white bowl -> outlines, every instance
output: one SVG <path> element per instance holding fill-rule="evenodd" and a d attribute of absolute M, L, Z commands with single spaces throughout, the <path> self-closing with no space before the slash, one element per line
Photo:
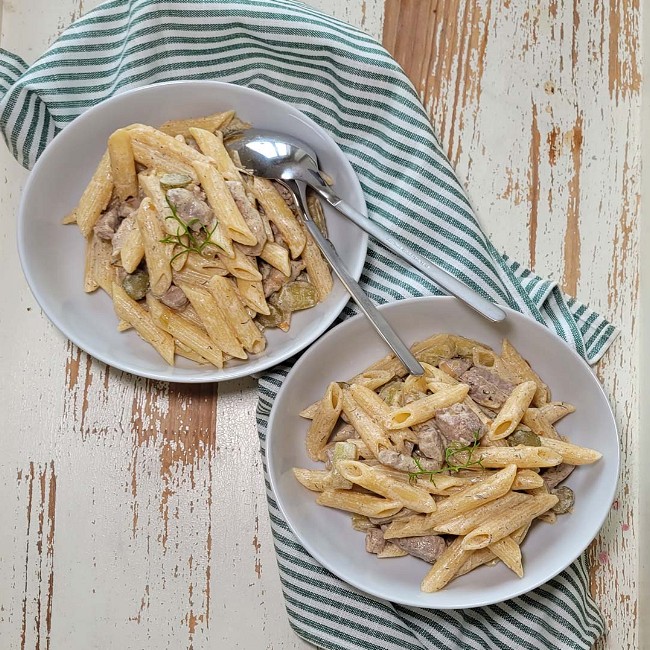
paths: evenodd
<path fill-rule="evenodd" d="M 76 226 L 61 226 L 61 218 L 73 209 L 105 150 L 108 136 L 114 129 L 136 122 L 157 125 L 167 120 L 197 116 L 234 108 L 241 118 L 261 128 L 272 129 L 292 134 L 308 143 L 318 155 L 320 164 L 334 179 L 337 193 L 366 215 L 365 201 L 359 182 L 349 162 L 328 134 L 312 120 L 290 105 L 256 90 L 226 83 L 206 81 L 180 81 L 143 87 L 120 94 L 88 110 L 63 130 L 46 149 L 33 169 L 23 193 L 18 216 L 18 248 L 24 272 L 35 298 L 51 321 L 76 345 L 103 362 L 139 376 L 175 382 L 204 382 L 231 379 L 256 373 L 275 365 L 302 350 L 327 329 L 348 301 L 348 295 L 337 280 L 328 299 L 317 307 L 294 314 L 289 332 L 267 331 L 267 350 L 243 362 L 231 362 L 222 370 L 179 359 L 175 367 L 169 367 L 152 348 L 133 332 L 118 333 L 116 328 L 117 321 L 109 297 L 101 291 L 89 295 L 83 292 L 84 241 Z M 354 278 L 360 277 L 366 255 L 367 235 L 332 209 L 325 206 L 331 240 Z"/>
<path fill-rule="evenodd" d="M 568 401 L 576 406 L 576 412 L 557 423 L 558 430 L 576 443 L 598 449 L 604 456 L 596 464 L 578 467 L 566 482 L 574 491 L 576 500 L 573 513 L 558 517 L 555 525 L 536 522 L 522 545 L 524 576 L 521 580 L 502 564 L 492 567 L 482 567 L 452 582 L 440 592 L 429 594 L 420 592 L 420 584 L 430 565 L 413 557 L 383 560 L 364 551 L 364 533 L 352 530 L 348 514 L 315 504 L 316 495 L 299 484 L 292 475 L 292 467 L 320 467 L 308 459 L 303 445 L 308 422 L 297 415 L 301 410 L 321 397 L 330 381 L 348 379 L 388 352 L 364 318 L 354 317 L 331 330 L 307 351 L 289 373 L 275 401 L 268 426 L 267 443 L 268 472 L 278 505 L 290 527 L 307 550 L 324 566 L 343 580 L 372 595 L 405 605 L 438 609 L 454 609 L 484 606 L 509 599 L 531 590 L 551 579 L 574 561 L 596 536 L 609 511 L 616 488 L 619 465 L 619 444 L 613 415 L 602 388 L 586 363 L 558 337 L 545 327 L 507 308 L 507 320 L 498 324 L 490 323 L 454 299 L 446 297 L 427 297 L 400 301 L 379 307 L 384 316 L 409 345 L 436 332 L 456 333 L 485 343 L 498 350 L 504 336 L 509 339 L 551 388 L 554 399 Z"/>

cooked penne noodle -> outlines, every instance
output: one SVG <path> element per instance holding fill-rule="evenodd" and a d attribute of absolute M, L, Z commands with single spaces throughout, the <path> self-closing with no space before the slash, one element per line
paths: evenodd
<path fill-rule="evenodd" d="M 320 401 L 316 412 L 308 430 L 306 438 L 306 448 L 308 456 L 315 461 L 319 459 L 319 455 L 325 446 L 339 418 L 343 404 L 341 387 L 335 382 L 331 382 L 328 387 L 324 396 Z"/>
<path fill-rule="evenodd" d="M 215 161 L 217 169 L 225 180 L 241 181 L 240 172 L 232 160 L 223 144 L 223 135 L 203 128 L 193 127 L 189 127 L 189 133 L 197 143 L 202 153 L 211 158 Z"/>
<path fill-rule="evenodd" d="M 524 414 L 522 421 L 525 425 L 529 427 L 533 432 L 539 436 L 554 439 L 559 439 L 559 435 L 553 426 L 542 414 L 541 410 L 536 408 L 528 408 Z"/>
<path fill-rule="evenodd" d="M 540 407 L 539 411 L 541 416 L 550 424 L 552 425 L 565 416 L 575 412 L 575 408 L 573 405 L 566 402 L 550 402 Z"/>
<path fill-rule="evenodd" d="M 186 164 L 199 163 L 210 163 L 210 159 L 187 144 L 178 140 L 174 137 L 154 128 L 147 126 L 141 125 L 128 130 L 133 142 L 134 152 L 136 147 L 135 143 L 140 143 L 160 152 L 167 156 Z"/>
<path fill-rule="evenodd" d="M 518 352 L 508 340 L 504 338 L 503 342 L 500 360 L 504 365 L 506 373 L 512 377 L 517 384 L 526 381 L 534 381 L 537 386 L 537 389 L 532 401 L 533 406 L 540 406 L 547 403 L 550 399 L 550 392 L 548 387 L 532 369 L 528 363 Z"/>
<path fill-rule="evenodd" d="M 169 365 L 174 365 L 174 341 L 172 336 L 158 327 L 153 321 L 150 314 L 139 304 L 128 296 L 122 287 L 118 283 L 113 283 L 111 292 L 116 313 L 119 318 L 131 324 L 139 335 L 156 349 Z"/>
<path fill-rule="evenodd" d="M 86 247 L 85 273 L 84 276 L 84 290 L 91 293 L 100 287 L 110 295 L 112 290 L 112 283 L 115 276 L 111 261 L 112 247 L 110 242 L 102 240 L 93 233 L 87 242 Z"/>
<path fill-rule="evenodd" d="M 174 338 L 175 350 L 176 355 L 183 357 L 201 365 L 208 365 L 210 362 L 187 346 L 178 340 Z"/>
<path fill-rule="evenodd" d="M 141 234 L 135 216 L 132 214 L 123 221 L 120 227 L 120 232 L 124 231 L 121 246 L 117 255 L 122 266 L 127 273 L 133 273 L 144 258 L 144 246 Z M 113 249 L 113 256 L 115 256 L 115 249 Z"/>
<path fill-rule="evenodd" d="M 266 216 L 277 228 L 288 247 L 293 259 L 301 255 L 305 247 L 306 239 L 303 229 L 282 197 L 270 181 L 256 177 L 253 181 L 253 191 L 257 199 L 262 206 Z"/>
<path fill-rule="evenodd" d="M 73 210 L 66 215 L 65 215 L 61 221 L 62 225 L 66 225 L 75 224 L 76 222 L 76 214 L 74 208 Z"/>
<path fill-rule="evenodd" d="M 345 414 L 350 422 L 373 455 L 374 457 L 378 457 L 379 453 L 382 448 L 391 449 L 391 444 L 387 434 L 387 430 L 382 427 L 373 420 L 359 405 L 354 399 L 347 389 L 342 391 L 342 410 Z"/>
<path fill-rule="evenodd" d="M 544 483 L 543 477 L 539 474 L 529 469 L 520 469 L 517 473 L 511 489 L 516 490 L 532 490 L 541 487 Z"/>
<path fill-rule="evenodd" d="M 519 545 L 513 540 L 512 536 L 508 536 L 500 540 L 489 545 L 489 549 L 509 568 L 520 578 L 524 576 L 521 550 Z"/>
<path fill-rule="evenodd" d="M 283 273 L 286 277 L 290 277 L 291 273 L 291 264 L 288 249 L 285 247 L 275 242 L 267 241 L 259 256 L 266 262 Z"/>
<path fill-rule="evenodd" d="M 504 438 L 511 434 L 521 421 L 533 398 L 537 389 L 537 385 L 532 381 L 527 381 L 516 386 L 505 402 L 488 430 L 488 435 L 492 440 L 496 440 Z"/>
<path fill-rule="evenodd" d="M 193 165 L 208 200 L 209 204 L 228 237 L 237 242 L 247 245 L 255 245 L 257 241 L 239 210 L 223 178 L 217 169 L 208 162 L 195 161 Z"/>
<path fill-rule="evenodd" d="M 421 584 L 421 591 L 428 593 L 432 593 L 440 590 L 452 579 L 467 560 L 471 554 L 471 550 L 464 549 L 463 544 L 464 537 L 458 537 L 453 541 L 436 561 L 423 580 Z"/>
<path fill-rule="evenodd" d="M 359 514 L 371 517 L 386 517 L 394 515 L 402 509 L 402 504 L 397 501 L 351 491 L 347 490 L 326 490 L 317 496 L 317 503 L 325 506 Z"/>
<path fill-rule="evenodd" d="M 510 491 L 497 499 L 491 501 L 474 509 L 455 516 L 435 526 L 436 533 L 459 535 L 466 535 L 480 524 L 491 519 L 496 515 L 509 509 L 515 505 L 534 497 L 524 494 Z"/>
<path fill-rule="evenodd" d="M 381 398 L 378 394 L 366 386 L 354 383 L 349 388 L 350 393 L 359 406 L 374 420 L 382 427 L 387 428 L 390 422 L 391 412 L 390 408 Z"/>
<path fill-rule="evenodd" d="M 246 351 L 252 354 L 258 354 L 264 350 L 266 342 L 260 330 L 248 314 L 235 289 L 234 285 L 230 279 L 215 275 L 209 280 L 208 289 L 219 306 L 226 319 L 230 324 L 238 339 Z"/>
<path fill-rule="evenodd" d="M 248 357 L 231 326 L 212 295 L 207 291 L 185 285 L 179 285 L 187 297 L 201 320 L 209 337 L 223 352 L 240 359 L 244 359 Z"/>
<path fill-rule="evenodd" d="M 494 468 L 503 467 L 510 464 L 514 464 L 521 468 L 536 468 L 556 466 L 562 462 L 562 456 L 556 451 L 542 447 L 518 446 L 514 447 L 478 447 L 471 454 L 471 462 L 480 462 L 484 468 Z M 462 453 L 455 455 L 462 457 Z"/>
<path fill-rule="evenodd" d="M 384 532 L 385 539 L 428 535 L 435 531 L 437 526 L 461 514 L 469 511 L 501 497 L 509 491 L 516 473 L 516 466 L 511 465 L 480 482 L 469 486 L 441 501 L 437 505 L 437 510 L 423 518 L 414 517 L 407 520 L 393 522 Z"/>
<path fill-rule="evenodd" d="M 206 116 L 177 120 L 171 120 L 164 123 L 159 127 L 159 130 L 171 136 L 183 135 L 185 137 L 191 137 L 190 129 L 193 127 L 213 132 L 226 126 L 234 117 L 236 111 L 230 110 L 229 111 L 221 112 Z"/>
<path fill-rule="evenodd" d="M 88 185 L 85 189 L 74 211 L 75 220 L 85 239 L 89 237 L 98 219 L 109 203 L 113 189 L 113 179 L 109 155 L 107 151 L 103 156 Z"/>
<path fill-rule="evenodd" d="M 554 506 L 558 501 L 557 495 L 543 494 L 532 497 L 513 507 L 507 512 L 502 513 L 491 520 L 478 526 L 464 537 L 462 543 L 464 549 L 475 550 L 489 546 L 511 534 Z"/>
<path fill-rule="evenodd" d="M 225 255 L 219 254 L 218 257 L 231 276 L 239 278 L 253 282 L 262 280 L 261 272 L 259 272 L 255 258 L 248 256 L 236 245 L 234 247 L 234 254 L 232 258 Z"/>
<path fill-rule="evenodd" d="M 292 470 L 295 477 L 303 486 L 312 491 L 321 492 L 331 488 L 331 472 L 326 470 L 318 470 L 298 468 L 293 468 Z"/>
<path fill-rule="evenodd" d="M 148 294 L 147 303 L 151 317 L 157 326 L 168 333 L 201 358 L 219 368 L 223 368 L 223 353 L 208 336 L 205 331 L 162 304 L 152 296 Z"/>
<path fill-rule="evenodd" d="M 196 172 L 190 163 L 182 161 L 177 158 L 167 155 L 158 149 L 145 144 L 136 140 L 131 139 L 132 149 L 135 161 L 148 169 L 160 174 L 165 173 L 175 173 L 188 175 L 195 183 L 198 179 Z"/>
<path fill-rule="evenodd" d="M 428 513 L 436 511 L 436 503 L 429 493 L 416 486 L 396 480 L 363 463 L 352 460 L 339 461 L 339 471 L 344 478 L 373 492 L 392 500 L 399 501 L 403 506 L 417 512 Z"/>
<path fill-rule="evenodd" d="M 409 554 L 398 547 L 394 544 L 390 542 L 386 542 L 383 549 L 377 554 L 378 559 L 383 559 L 397 557 L 403 557 Z"/>
<path fill-rule="evenodd" d="M 170 246 L 161 241 L 164 237 L 164 233 L 154 205 L 150 199 L 145 198 L 142 202 L 135 215 L 142 241 L 149 277 L 150 289 L 154 296 L 160 297 L 170 288 L 172 281 L 171 257 L 173 252 Z"/>
<path fill-rule="evenodd" d="M 264 294 L 263 286 L 261 281 L 246 280 L 241 278 L 235 278 L 237 288 L 241 299 L 244 305 L 259 314 L 270 315 L 270 310 Z"/>
<path fill-rule="evenodd" d="M 445 408 L 463 400 L 468 393 L 469 387 L 465 384 L 459 384 L 456 386 L 451 386 L 446 390 L 427 396 L 401 407 L 392 410 L 388 424 L 388 428 L 393 429 L 399 429 L 412 426 L 425 421 L 433 417 L 436 411 Z"/>
<path fill-rule="evenodd" d="M 333 286 L 333 281 L 329 266 L 322 254 L 320 249 L 307 229 L 303 227 L 303 232 L 305 236 L 305 244 L 302 253 L 302 258 L 305 263 L 308 274 L 318 293 L 319 301 L 324 301 L 331 291 Z"/>
<path fill-rule="evenodd" d="M 542 447 L 550 449 L 558 453 L 562 456 L 562 462 L 574 465 L 581 465 L 590 464 L 595 462 L 602 458 L 602 454 L 595 450 L 560 440 L 556 440 L 542 437 L 541 440 Z"/>
<path fill-rule="evenodd" d="M 121 200 L 125 200 L 130 197 L 137 197 L 138 193 L 138 183 L 132 146 L 129 131 L 125 129 L 119 129 L 112 133 L 108 140 L 108 150 L 114 185 L 114 191 L 116 196 Z"/>

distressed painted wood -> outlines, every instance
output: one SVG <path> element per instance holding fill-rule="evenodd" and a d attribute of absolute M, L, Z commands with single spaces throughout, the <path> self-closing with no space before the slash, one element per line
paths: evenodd
<path fill-rule="evenodd" d="M 144 381 L 105 367 L 67 343 L 40 313 L 19 271 L 13 220 L 7 218 L 0 240 L 0 305 L 0 333 L 20 337 L 23 345 L 1 344 L 0 412 L 5 414 L 0 444 L 0 648 L 307 648 L 291 631 L 286 619 L 269 528 L 254 419 L 255 391 L 250 379 L 214 386 L 191 387 Z M 640 648 L 636 626 L 638 545 L 637 530 L 638 361 L 637 278 L 640 151 L 639 1 L 633 0 L 597 2 L 482 0 L 385 0 L 312 0 L 308 3 L 379 36 L 412 78 L 494 244 L 544 275 L 559 278 L 567 291 L 592 304 L 621 326 L 621 337 L 597 369 L 614 405 L 622 436 L 624 468 L 619 497 L 603 532 L 590 549 L 592 588 L 611 627 L 606 649 Z M 32 61 L 73 20 L 99 3 L 95 0 L 2 0 L 0 45 Z M 7 214 L 14 212 L 27 175 L 0 146 L 2 204 Z"/>
<path fill-rule="evenodd" d="M 637 632 L 638 584 L 634 568 L 639 561 L 639 546 L 635 536 L 638 510 L 638 261 L 638 233 L 640 178 L 640 135 L 639 3 L 632 0 L 576 3 L 565 0 L 524 1 L 496 0 L 386 0 L 383 42 L 400 62 L 419 91 L 443 145 L 465 184 L 483 225 L 497 247 L 547 277 L 558 278 L 565 292 L 584 300 L 620 326 L 621 336 L 596 369 L 614 406 L 622 440 L 623 464 L 619 494 L 602 532 L 589 549 L 591 586 L 611 631 L 604 646 L 616 650 L 639 647 Z"/>

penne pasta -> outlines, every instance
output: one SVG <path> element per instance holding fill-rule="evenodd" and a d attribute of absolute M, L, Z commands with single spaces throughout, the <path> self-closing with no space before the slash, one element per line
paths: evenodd
<path fill-rule="evenodd" d="M 260 330 L 252 320 L 239 297 L 231 280 L 215 274 L 210 280 L 207 287 L 245 350 L 252 354 L 258 354 L 264 350 L 266 342 Z"/>
<path fill-rule="evenodd" d="M 401 510 L 402 506 L 398 501 L 391 500 L 366 494 L 344 490 L 326 490 L 317 496 L 317 503 L 325 506 L 359 514 L 371 517 L 388 517 L 395 514 Z"/>
<path fill-rule="evenodd" d="M 187 320 L 172 310 L 163 305 L 150 294 L 147 297 L 147 305 L 154 323 L 161 329 L 167 332 L 177 340 L 190 351 L 194 353 L 204 362 L 206 361 L 219 368 L 223 368 L 223 353 L 208 336 L 205 331 Z M 182 356 L 187 356 L 188 352 L 184 352 Z"/>
<path fill-rule="evenodd" d="M 537 389 L 537 385 L 532 381 L 527 381 L 516 386 L 505 402 L 488 430 L 488 436 L 493 440 L 498 440 L 506 437 L 512 433 L 521 421 L 533 398 Z"/>
<path fill-rule="evenodd" d="M 399 429 L 412 426 L 428 420 L 433 417 L 436 411 L 444 408 L 463 400 L 468 392 L 469 386 L 462 384 L 458 384 L 429 396 L 424 397 L 401 407 L 392 410 L 388 424 L 388 429 Z"/>
<path fill-rule="evenodd" d="M 540 438 L 542 447 L 552 450 L 560 454 L 562 458 L 562 462 L 574 465 L 579 465 L 590 464 L 595 462 L 602 458 L 602 454 L 595 450 L 570 443 L 565 441 L 546 438 Z"/>
<path fill-rule="evenodd" d="M 382 449 L 390 449 L 392 446 L 386 430 L 374 421 L 359 405 L 354 399 L 348 390 L 343 390 L 342 395 L 342 411 L 346 416 L 374 457 L 378 457 L 379 453 Z"/>
<path fill-rule="evenodd" d="M 309 428 L 306 437 L 306 448 L 308 456 L 313 460 L 318 460 L 321 452 L 325 446 L 339 418 L 342 408 L 342 391 L 340 386 L 335 381 L 329 384 L 324 396 L 320 401 Z"/>
<path fill-rule="evenodd" d="M 111 198 L 113 190 L 113 179 L 109 155 L 107 151 L 103 156 L 89 183 L 85 189 L 74 211 L 74 217 L 81 232 L 86 239 L 90 236 L 92 230 L 101 214 L 106 208 Z"/>
<path fill-rule="evenodd" d="M 186 138 L 191 136 L 191 128 L 203 129 L 213 133 L 216 130 L 224 128 L 233 118 L 236 113 L 232 110 L 216 113 L 211 115 L 186 119 L 176 120 L 171 120 L 164 123 L 159 127 L 159 130 L 171 136 L 183 135 Z"/>
<path fill-rule="evenodd" d="M 125 200 L 130 197 L 136 197 L 138 194 L 138 183 L 132 146 L 129 131 L 125 129 L 119 129 L 112 133 L 108 140 L 108 150 L 115 194 L 120 200 Z"/>
<path fill-rule="evenodd" d="M 248 308 L 253 310 L 259 314 L 270 315 L 270 310 L 264 294 L 263 287 L 261 281 L 246 280 L 238 277 L 235 279 L 238 292 L 242 302 Z"/>
<path fill-rule="evenodd" d="M 247 355 L 230 324 L 212 295 L 207 291 L 181 284 L 180 287 L 189 300 L 192 306 L 198 315 L 209 337 L 220 350 L 236 358 L 246 359 Z"/>
<path fill-rule="evenodd" d="M 170 288 L 172 281 L 171 259 L 173 251 L 170 246 L 162 242 L 164 234 L 157 212 L 151 200 L 146 197 L 142 202 L 135 215 L 141 237 L 149 275 L 150 291 L 157 297 L 162 296 Z"/>
<path fill-rule="evenodd" d="M 129 323 L 143 339 L 154 347 L 169 365 L 174 365 L 174 341 L 172 336 L 158 327 L 153 321 L 150 314 L 139 304 L 128 296 L 122 287 L 116 283 L 113 283 L 111 293 L 116 314 L 120 319 Z"/>
<path fill-rule="evenodd" d="M 234 241 L 247 245 L 255 245 L 257 241 L 239 210 L 223 178 L 216 168 L 208 162 L 195 161 L 193 165 L 211 207 L 226 235 Z"/>
<path fill-rule="evenodd" d="M 301 255 L 305 247 L 306 239 L 303 228 L 281 196 L 270 181 L 256 177 L 253 181 L 253 191 L 257 199 L 262 206 L 266 216 L 277 228 L 288 247 L 293 259 Z"/>

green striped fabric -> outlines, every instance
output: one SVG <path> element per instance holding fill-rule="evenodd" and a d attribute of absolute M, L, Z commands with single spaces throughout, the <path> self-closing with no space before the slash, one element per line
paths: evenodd
<path fill-rule="evenodd" d="M 245 85 L 273 95 L 297 107 L 325 128 L 348 156 L 361 181 L 371 218 L 391 230 L 395 235 L 487 297 L 518 310 L 545 324 L 568 342 L 589 364 L 597 361 L 615 336 L 615 328 L 588 307 L 563 295 L 554 282 L 541 278 L 494 249 L 479 227 L 463 189 L 440 148 L 412 85 L 390 55 L 373 39 L 354 28 L 292 0 L 177 0 L 115 0 L 105 3 L 75 23 L 30 67 L 12 53 L 0 52 L 0 127 L 10 150 L 20 163 L 30 168 L 51 139 L 84 110 L 124 89 L 175 79 L 215 79 Z M 604 631 L 604 623 L 590 596 L 584 558 L 540 589 L 516 599 L 480 610 L 432 611 L 399 606 L 364 595 L 330 574 L 307 554 L 288 528 L 277 507 L 267 479 L 269 511 L 289 620 L 299 636 L 325 649 L 393 650 L 514 648 L 545 649 L 589 648 Z M 371 240 L 361 283 L 376 303 L 440 292 L 435 286 Z M 263 456 L 268 415 L 291 363 L 276 368 L 260 380 L 258 426 Z M 356 312 L 350 304 L 341 315 L 344 319 Z"/>

